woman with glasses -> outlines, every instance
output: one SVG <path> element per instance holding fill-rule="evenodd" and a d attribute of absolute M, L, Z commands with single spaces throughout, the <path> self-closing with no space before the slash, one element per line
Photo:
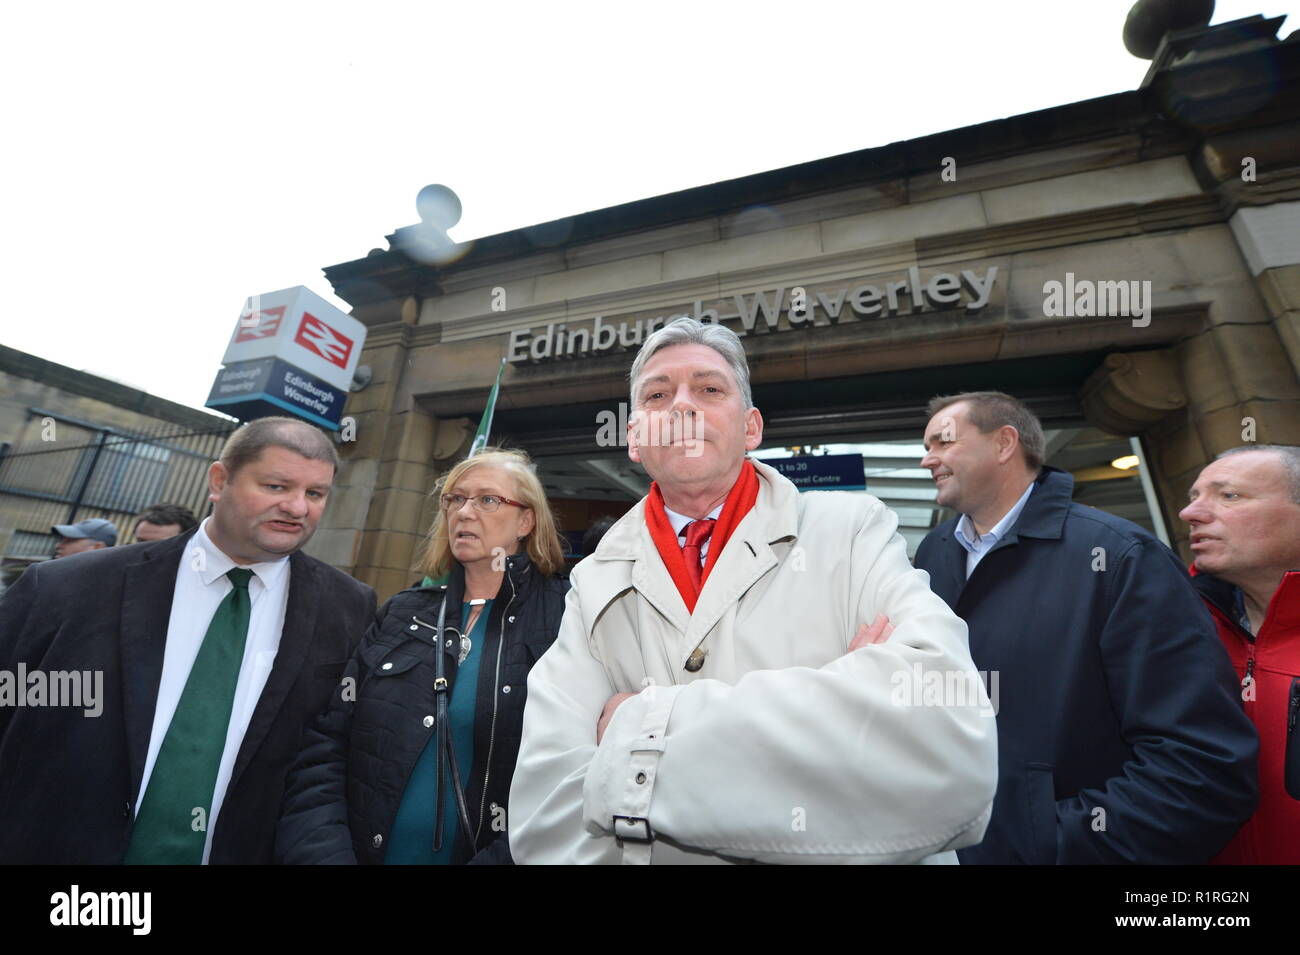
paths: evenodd
<path fill-rule="evenodd" d="M 437 864 L 510 863 L 506 808 L 521 732 L 528 672 L 556 637 L 569 584 L 555 575 L 563 566 L 563 548 L 541 485 L 526 454 L 489 448 L 455 466 L 435 488 L 438 507 L 418 569 L 447 583 L 403 590 L 384 605 L 348 666 L 330 707 L 307 733 L 299 760 L 289 773 L 276 850 L 278 860 L 288 863 Z"/>

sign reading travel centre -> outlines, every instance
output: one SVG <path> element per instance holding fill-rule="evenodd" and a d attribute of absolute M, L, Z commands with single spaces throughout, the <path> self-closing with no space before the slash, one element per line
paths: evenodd
<path fill-rule="evenodd" d="M 771 466 L 788 479 L 801 491 L 810 490 L 866 490 L 865 467 L 862 453 L 793 456 L 779 459 L 767 459 L 763 462 Z"/>
<path fill-rule="evenodd" d="M 542 329 L 522 328 L 511 331 L 506 358 L 514 364 L 570 358 L 641 345 L 643 339 L 673 319 L 687 314 L 703 322 L 739 321 L 738 335 L 794 330 L 815 325 L 837 325 L 843 321 L 866 320 L 905 314 L 953 309 L 963 304 L 967 314 L 977 314 L 990 302 L 998 272 L 996 265 L 983 271 L 937 272 L 925 282 L 916 266 L 908 268 L 906 278 L 875 284 L 858 284 L 827 291 L 809 291 L 802 286 L 759 290 L 732 296 L 735 312 L 720 312 L 718 308 L 705 308 L 702 300 L 694 301 L 689 309 L 654 318 L 607 322 L 602 315 L 595 316 L 591 327 L 568 328 L 565 323 L 549 323 Z"/>
<path fill-rule="evenodd" d="M 246 302 L 222 360 L 223 364 L 205 405 L 244 420 L 286 413 L 336 431 L 365 340 L 366 326 L 302 286 L 250 297 Z"/>

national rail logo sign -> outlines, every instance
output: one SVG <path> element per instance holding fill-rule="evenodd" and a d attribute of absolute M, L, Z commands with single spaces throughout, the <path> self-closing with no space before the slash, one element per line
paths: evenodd
<path fill-rule="evenodd" d="M 240 315 L 239 329 L 233 341 L 237 343 L 252 341 L 257 339 L 274 337 L 277 333 L 285 312 L 286 306 L 281 306 L 258 310 L 250 310 Z"/>
<path fill-rule="evenodd" d="M 354 342 L 309 313 L 305 312 L 294 339 L 295 343 L 304 347 L 340 368 L 347 368 Z"/>
<path fill-rule="evenodd" d="M 247 421 L 260 416 L 288 413 L 336 431 L 366 340 L 366 325 L 304 287 L 298 286 L 248 297 L 242 308 L 206 405 Z"/>

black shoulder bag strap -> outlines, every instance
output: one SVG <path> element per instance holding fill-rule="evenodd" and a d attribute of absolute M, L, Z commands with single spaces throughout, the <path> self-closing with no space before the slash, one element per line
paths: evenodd
<path fill-rule="evenodd" d="M 437 621 L 434 688 L 436 704 L 437 738 L 437 787 L 435 828 L 433 848 L 436 853 L 442 849 L 443 831 L 445 771 L 450 767 L 457 806 L 458 820 L 473 850 L 474 838 L 470 822 L 449 722 L 449 686 L 445 674 L 445 625 L 448 591 L 445 590 Z"/>

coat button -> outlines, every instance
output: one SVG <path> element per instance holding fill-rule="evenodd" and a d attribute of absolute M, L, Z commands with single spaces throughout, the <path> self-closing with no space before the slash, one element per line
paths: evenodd
<path fill-rule="evenodd" d="M 704 663 L 705 651 L 697 647 L 690 655 L 685 665 L 685 669 L 690 672 L 698 672 L 702 667 Z"/>
<path fill-rule="evenodd" d="M 515 622 L 516 617 L 512 615 L 508 617 L 508 622 L 512 623 Z"/>
<path fill-rule="evenodd" d="M 131 803 L 128 801 L 124 803 L 123 814 L 124 818 L 129 818 L 131 813 Z"/>
<path fill-rule="evenodd" d="M 392 669 L 393 665 L 391 662 L 387 662 L 382 665 L 381 669 L 386 671 Z"/>
<path fill-rule="evenodd" d="M 409 630 L 414 631 L 418 629 L 418 625 L 414 624 L 413 624 L 409 626 Z"/>
<path fill-rule="evenodd" d="M 506 685 L 502 687 L 502 692 L 504 693 L 508 693 L 512 690 L 510 685 Z"/>
<path fill-rule="evenodd" d="M 428 728 L 433 726 L 435 721 L 434 717 L 431 715 L 426 715 L 423 719 L 423 723 L 424 727 Z"/>
<path fill-rule="evenodd" d="M 639 772 L 636 777 L 637 784 L 644 784 L 647 778 L 646 774 L 643 772 Z"/>
<path fill-rule="evenodd" d="M 446 646 L 449 648 L 453 646 L 453 642 L 450 638 L 446 642 Z"/>
<path fill-rule="evenodd" d="M 374 848 L 378 848 L 382 846 L 383 840 L 383 836 L 380 834 L 375 834 L 372 839 L 372 845 Z"/>

